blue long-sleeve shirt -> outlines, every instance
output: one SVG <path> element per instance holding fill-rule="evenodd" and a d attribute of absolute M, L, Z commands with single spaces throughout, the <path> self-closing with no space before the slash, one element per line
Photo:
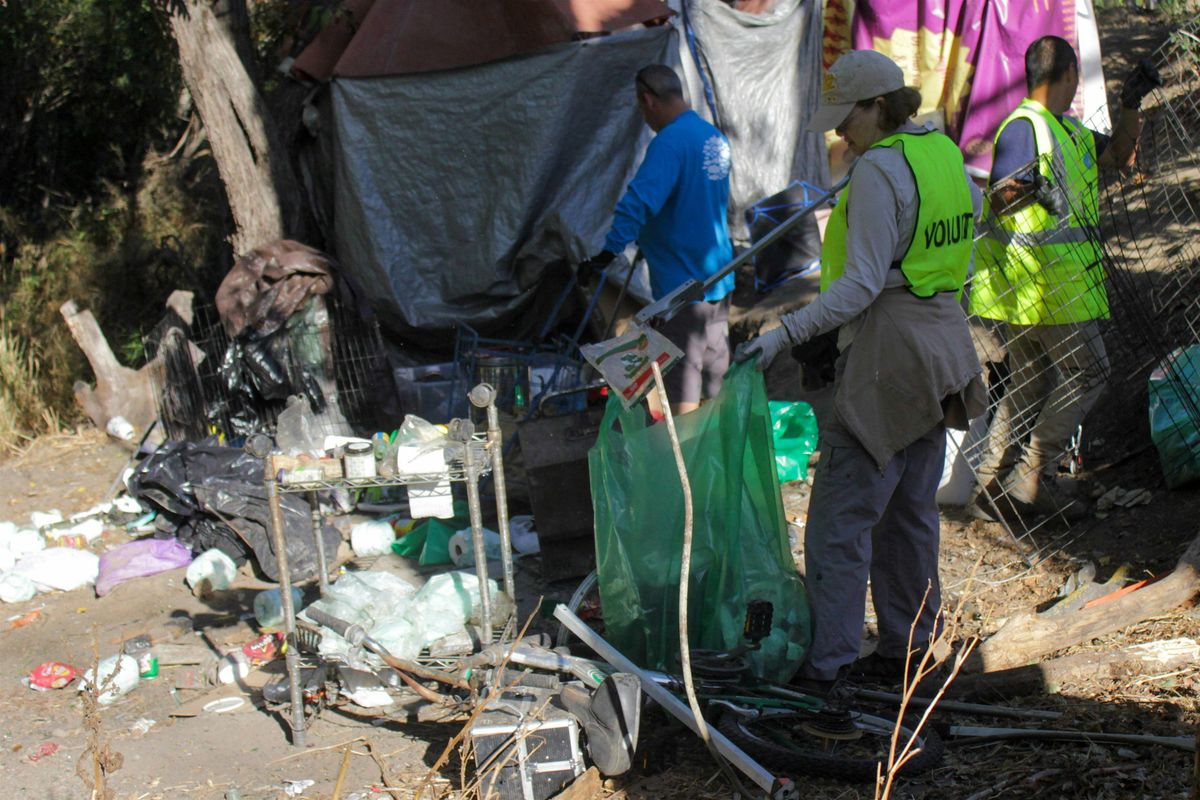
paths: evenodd
<path fill-rule="evenodd" d="M 663 128 L 651 142 L 641 165 L 615 209 L 613 222 L 603 249 L 620 254 L 630 242 L 637 240 L 650 266 L 651 287 L 655 298 L 661 298 L 689 279 L 703 281 L 733 259 L 727 221 L 730 161 L 729 143 L 720 132 L 689 109 Z M 710 301 L 721 300 L 734 289 L 734 277 L 731 273 L 709 289 L 704 298 Z"/>

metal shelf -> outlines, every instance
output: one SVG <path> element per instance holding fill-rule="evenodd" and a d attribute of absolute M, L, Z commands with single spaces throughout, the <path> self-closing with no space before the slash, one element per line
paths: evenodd
<path fill-rule="evenodd" d="M 435 483 L 447 480 L 454 482 L 465 482 L 469 479 L 463 460 L 458 458 L 447 463 L 445 472 L 410 474 L 364 478 L 332 478 L 313 481 L 294 482 L 276 481 L 279 493 L 297 493 L 326 490 L 376 488 L 403 486 L 419 483 Z M 477 449 L 478 455 L 475 466 L 476 473 L 474 481 L 491 473 L 491 457 L 486 434 L 476 434 L 472 440 L 472 445 Z"/>

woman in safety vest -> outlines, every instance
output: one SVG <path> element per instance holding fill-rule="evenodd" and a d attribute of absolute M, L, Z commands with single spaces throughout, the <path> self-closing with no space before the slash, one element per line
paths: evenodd
<path fill-rule="evenodd" d="M 782 350 L 839 328 L 833 418 L 821 421 L 819 462 L 810 503 L 805 542 L 806 581 L 814 620 L 813 643 L 799 676 L 809 688 L 829 688 L 847 672 L 884 681 L 903 677 L 911 629 L 914 648 L 924 650 L 937 633 L 940 598 L 938 573 L 939 519 L 935 495 L 943 470 L 946 425 L 965 429 L 969 418 L 982 412 L 985 400 L 979 365 L 959 298 L 969 267 L 980 194 L 967 178 L 959 148 L 943 134 L 909 121 L 920 105 L 919 91 L 905 85 L 900 67 L 876 51 L 848 51 L 824 75 L 822 99 L 808 129 L 819 132 L 834 129 L 857 158 L 851 177 L 828 222 L 821 257 L 821 293 L 812 304 L 783 316 L 782 324 L 740 349 L 739 359 L 753 358 L 762 369 Z M 874 654 L 858 660 L 869 576 L 880 641 Z"/>

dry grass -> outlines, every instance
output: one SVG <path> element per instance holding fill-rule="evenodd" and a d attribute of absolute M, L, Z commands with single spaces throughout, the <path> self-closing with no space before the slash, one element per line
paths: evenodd
<path fill-rule="evenodd" d="M 10 324 L 0 315 L 0 450 L 18 451 L 40 433 L 57 432 L 60 427 L 59 415 L 43 399 L 40 386 L 41 363 L 28 341 L 14 333 Z"/>

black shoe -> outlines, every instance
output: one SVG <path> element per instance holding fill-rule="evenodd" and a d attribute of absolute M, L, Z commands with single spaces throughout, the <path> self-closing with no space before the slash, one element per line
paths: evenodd
<path fill-rule="evenodd" d="M 906 676 L 906 659 L 901 657 L 884 657 L 877 652 L 873 652 L 868 655 L 859 658 L 851 665 L 850 675 L 857 679 L 874 683 L 895 684 L 903 683 Z M 922 658 L 922 653 L 914 653 L 911 658 L 911 666 L 908 671 L 908 678 L 912 679 Z"/>

